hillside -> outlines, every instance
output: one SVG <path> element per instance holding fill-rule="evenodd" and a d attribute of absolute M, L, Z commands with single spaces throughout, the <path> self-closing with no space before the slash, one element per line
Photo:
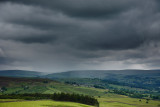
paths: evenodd
<path fill-rule="evenodd" d="M 45 76 L 46 78 L 55 79 L 59 79 L 63 78 L 67 79 L 74 78 L 96 78 L 108 81 L 108 80 L 113 82 L 117 82 L 122 85 L 126 85 L 131 87 L 148 89 L 156 91 L 160 91 L 160 70 L 91 70 L 87 71 L 83 70 L 84 71 L 71 71 L 59 73 L 50 74 Z"/>
<path fill-rule="evenodd" d="M 4 100 L 2 104 L 0 99 L 0 107 L 94 107 L 92 106 L 91 106 L 83 104 L 70 102 L 65 102 L 55 101 L 49 100 L 35 101 L 20 101 L 8 100 L 11 102 L 6 102 Z"/>
<path fill-rule="evenodd" d="M 42 75 L 42 73 L 33 71 L 13 70 L 8 70 L 6 71 L 0 71 L 0 76 L 20 77 L 33 77 L 46 78 L 66 83 L 72 84 L 76 82 L 77 83 L 73 85 L 79 85 L 79 84 L 87 86 L 92 87 L 95 85 L 97 86 L 95 87 L 107 88 L 111 87 L 109 88 L 117 87 L 117 85 L 122 89 L 127 86 L 127 87 L 134 88 L 138 88 L 144 90 L 146 90 L 145 93 L 149 93 L 155 95 L 159 95 L 160 89 L 160 70 L 88 70 L 76 71 L 72 71 L 57 73 L 50 74 L 46 75 Z M 22 86 L 23 84 L 23 82 L 31 83 L 32 84 L 31 80 L 22 80 L 12 79 L 10 82 L 10 78 L 6 80 L 9 82 L 3 82 L 0 84 L 6 85 L 6 83 L 12 83 L 14 80 L 14 84 L 16 84 L 15 80 L 16 81 L 20 82 Z M 42 86 L 43 91 L 49 92 L 52 90 L 60 92 L 63 90 L 61 89 L 54 89 L 49 86 L 46 87 L 48 88 L 43 87 Z M 83 80 L 85 78 L 92 79 L 96 79 L 94 78 L 100 79 L 101 82 L 97 84 L 96 85 L 94 80 L 92 80 L 92 84 L 91 86 L 88 82 L 88 80 Z M 28 90 L 19 91 L 22 93 L 27 91 Z M 62 84 L 60 85 L 65 87 L 66 84 Z M 33 87 L 39 89 L 40 91 L 38 84 L 37 87 Z M 34 91 L 30 88 L 30 89 L 29 93 L 30 92 Z M 44 82 L 44 80 L 43 80 L 37 84 Z M 112 85 L 108 86 L 108 83 Z M 58 84 L 56 88 L 59 87 Z M 74 90 L 73 92 L 78 92 Z M 81 80 L 82 81 L 84 82 L 82 84 Z M 2 80 L 1 78 L 0 82 Z M 67 90 L 68 89 L 64 90 L 67 91 Z M 68 91 L 70 90 L 69 88 Z"/>
<path fill-rule="evenodd" d="M 94 96 L 100 96 L 104 94 L 105 92 L 105 90 L 98 89 L 86 87 L 73 86 L 73 85 L 66 84 L 51 80 L 47 79 L 33 78 L 18 78 L 4 77 L 0 77 L 1 78 L 0 81 L 1 92 L 0 93 L 5 94 L 15 94 L 32 93 L 37 93 L 52 94 L 56 92 L 74 93 L 87 95 Z"/>

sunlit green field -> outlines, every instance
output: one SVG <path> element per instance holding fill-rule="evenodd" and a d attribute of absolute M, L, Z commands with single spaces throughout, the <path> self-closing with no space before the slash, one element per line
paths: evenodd
<path fill-rule="evenodd" d="M 40 101 L 17 101 L 13 102 L 15 101 L 11 102 L 2 102 L 0 103 L 0 107 L 92 107 L 94 106 L 90 106 L 82 104 L 69 102 L 61 102 L 49 100 L 42 100 Z M 10 99 L 9 101 L 11 101 Z"/>
<path fill-rule="evenodd" d="M 157 101 L 149 100 L 147 104 L 145 99 L 141 99 L 141 101 L 138 100 L 140 99 L 134 98 L 128 98 L 130 97 L 114 94 L 109 94 L 100 98 L 98 98 L 98 99 L 100 103 L 100 107 L 160 107 L 160 101 Z"/>
<path fill-rule="evenodd" d="M 147 104 L 145 99 L 141 99 L 141 101 L 138 100 L 140 99 L 134 98 L 128 98 L 130 97 L 114 94 L 108 94 L 99 98 L 97 96 L 97 98 L 100 103 L 100 107 L 160 107 L 160 101 L 156 101 L 150 100 L 149 101 Z M 94 106 L 90 106 L 82 104 L 69 102 L 64 102 L 48 100 L 31 101 L 25 101 L 13 99 L 14 100 L 10 99 L 0 99 L 0 107 L 92 107 Z M 5 102 L 8 101 L 10 102 Z"/>

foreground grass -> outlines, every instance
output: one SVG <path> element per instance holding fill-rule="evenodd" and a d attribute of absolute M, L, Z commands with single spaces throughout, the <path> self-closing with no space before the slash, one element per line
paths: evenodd
<path fill-rule="evenodd" d="M 141 101 L 138 100 L 140 99 L 134 98 L 130 98 L 126 96 L 114 94 L 110 94 L 110 93 L 104 96 L 102 96 L 99 98 L 97 97 L 100 103 L 100 107 L 160 107 L 160 101 L 158 101 L 150 100 L 149 103 L 148 102 L 147 104 L 145 99 L 141 99 Z M 48 100 L 31 101 L 26 101 L 15 99 L 0 99 L 0 107 L 94 107 L 92 106 L 76 103 L 70 102 L 64 102 Z M 10 102 L 5 102 L 7 101 L 12 101 Z"/>
<path fill-rule="evenodd" d="M 34 101 L 15 101 L 15 103 L 13 99 L 13 102 L 2 102 L 0 103 L 0 107 L 94 107 L 92 106 L 86 105 L 77 103 L 69 102 L 63 102 L 48 100 Z"/>

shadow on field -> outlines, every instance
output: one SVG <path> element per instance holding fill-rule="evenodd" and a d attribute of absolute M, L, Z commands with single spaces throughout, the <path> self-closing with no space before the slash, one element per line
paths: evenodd
<path fill-rule="evenodd" d="M 136 104 L 124 103 L 125 102 L 115 101 L 106 101 L 104 102 L 114 103 L 115 102 L 124 104 L 131 105 L 138 105 Z"/>

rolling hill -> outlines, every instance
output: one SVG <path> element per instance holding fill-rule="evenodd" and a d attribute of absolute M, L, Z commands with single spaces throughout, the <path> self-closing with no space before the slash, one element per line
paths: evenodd
<path fill-rule="evenodd" d="M 160 105 L 160 101 L 150 100 L 149 103 L 146 103 L 146 99 L 141 99 L 141 101 L 138 100 L 140 99 L 134 98 L 130 98 L 126 96 L 122 95 L 114 94 L 116 93 L 111 93 L 106 89 L 101 89 L 90 87 L 82 86 L 78 86 L 66 84 L 51 80 L 47 79 L 37 78 L 26 78 L 0 77 L 0 85 L 1 91 L 3 87 L 4 91 L 0 93 L 0 95 L 3 94 L 16 94 L 33 93 L 52 94 L 56 92 L 57 93 L 63 92 L 68 93 L 74 93 L 88 95 L 93 96 L 98 99 L 98 100 L 100 103 L 100 107 L 125 107 L 157 107 Z M 37 107 L 43 107 L 41 106 L 52 107 L 52 106 L 59 107 L 91 107 L 86 105 L 76 103 L 68 102 L 60 102 L 48 100 L 28 101 L 22 100 L 24 101 L 19 101 L 19 99 L 12 99 L 14 100 L 8 99 L 0 99 L 0 107 L 4 107 L 2 106 L 8 107 L 12 107 L 10 106 L 17 107 L 22 107 L 20 106 L 28 107 L 32 107 L 33 105 Z M 89 80 L 85 80 L 91 83 L 93 81 Z"/>
<path fill-rule="evenodd" d="M 67 79 L 71 79 L 86 78 L 92 78 L 92 79 L 96 78 L 112 83 L 123 86 L 127 86 L 137 88 L 147 89 L 157 93 L 158 92 L 159 94 L 160 90 L 160 70 L 85 70 L 81 71 L 71 71 L 59 73 L 50 74 L 45 76 L 45 78 L 56 79 L 66 79 L 67 82 Z M 75 82 L 74 80 L 73 82 Z"/>
<path fill-rule="evenodd" d="M 112 84 L 121 86 L 122 88 L 125 86 L 136 88 L 138 88 L 148 90 L 147 92 L 151 94 L 157 95 L 158 94 L 159 96 L 160 88 L 160 70 L 88 70 L 70 71 L 66 72 L 56 73 L 45 75 L 41 74 L 43 73 L 33 71 L 15 70 L 6 70 L 4 71 L 0 71 L 0 76 L 6 77 L 28 77 L 45 78 L 52 79 L 58 81 L 68 82 L 72 84 L 72 83 L 76 82 L 78 84 L 85 85 L 86 82 L 88 86 L 87 80 L 85 80 L 83 84 L 78 82 L 82 80 L 77 80 L 80 79 L 85 79 L 83 78 L 93 79 L 98 78 L 96 79 L 101 79 L 101 81 L 103 81 L 98 84 L 95 84 L 101 87 L 106 88 L 109 86 L 105 85 L 104 87 L 104 83 L 110 83 Z M 37 89 L 35 90 L 43 89 L 47 92 L 54 89 L 48 86 L 47 89 L 45 87 L 39 88 L 38 88 L 39 86 L 37 84 L 37 87 L 33 87 Z M 62 89 L 58 89 L 61 88 L 57 85 L 60 88 L 53 90 L 60 92 L 60 90 L 62 91 Z M 63 88 L 66 86 L 67 85 L 60 84 L 60 86 L 64 86 L 64 87 L 60 87 Z M 22 92 L 26 92 L 26 90 L 22 90 L 24 91 L 19 91 Z M 6 84 L 8 82 L 3 82 L 3 84 Z M 30 92 L 34 91 L 34 89 L 32 90 L 31 88 Z M 92 86 L 95 85 L 93 81 Z M 67 92 L 69 92 L 70 89 L 69 88 Z M 75 92 L 77 91 L 73 90 L 71 91 Z M 23 80 L 19 80 L 17 81 L 21 81 Z M 27 81 L 29 80 L 25 80 L 23 81 Z M 2 77 L 1 78 L 0 80 L 2 80 Z M 67 80 L 72 79 L 69 81 Z M 13 82 L 11 81 L 10 81 L 11 83 Z M 38 84 L 40 85 L 42 85 L 42 84 Z M 60 80 L 63 79 L 65 80 Z M 8 80 L 10 80 L 9 78 Z M 14 80 L 13 78 L 12 80 Z M 17 80 L 16 78 L 15 80 Z M 41 82 L 43 83 L 43 81 Z M 23 85 L 23 82 L 22 83 Z"/>

